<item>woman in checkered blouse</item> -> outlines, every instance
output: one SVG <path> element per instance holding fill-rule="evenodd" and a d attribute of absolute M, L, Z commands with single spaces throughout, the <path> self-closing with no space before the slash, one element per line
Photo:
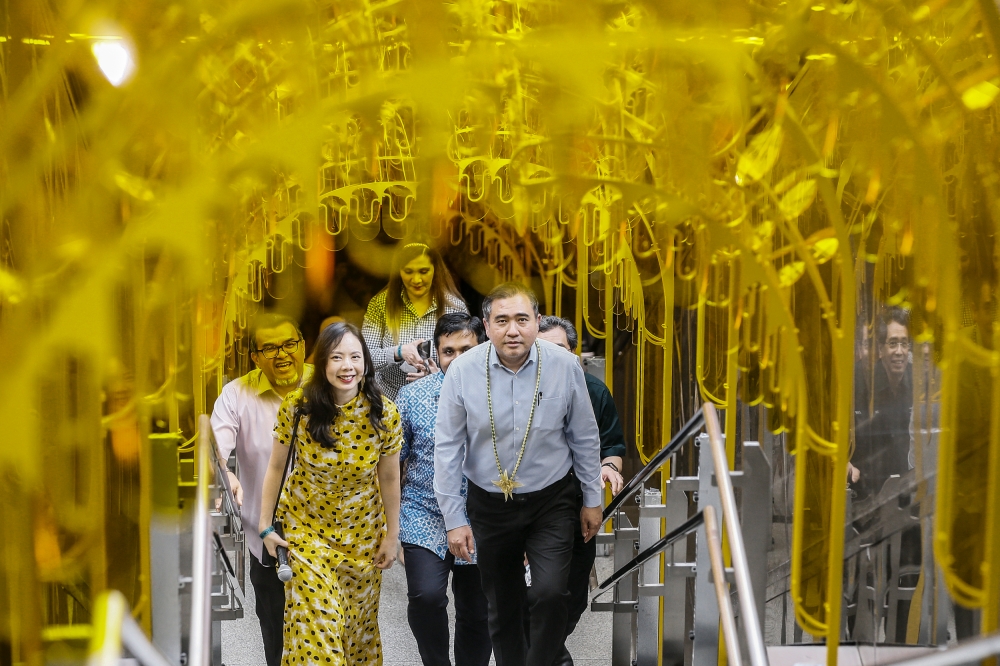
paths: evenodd
<path fill-rule="evenodd" d="M 436 368 L 436 351 L 431 344 L 433 364 L 427 364 L 418 356 L 417 345 L 421 342 L 432 339 L 437 320 L 446 313 L 468 311 L 440 254 L 434 249 L 422 243 L 409 243 L 396 252 L 388 285 L 370 301 L 364 320 L 362 333 L 371 354 L 378 381 L 384 395 L 394 400 L 399 389 L 408 382 L 420 378 Z"/>

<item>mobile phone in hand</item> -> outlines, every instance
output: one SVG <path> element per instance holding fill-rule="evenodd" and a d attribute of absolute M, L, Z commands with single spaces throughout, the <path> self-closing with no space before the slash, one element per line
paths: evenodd
<path fill-rule="evenodd" d="M 430 358 L 431 354 L 431 340 L 427 340 L 422 342 L 417 345 L 417 350 L 418 354 L 422 359 L 426 360 Z"/>

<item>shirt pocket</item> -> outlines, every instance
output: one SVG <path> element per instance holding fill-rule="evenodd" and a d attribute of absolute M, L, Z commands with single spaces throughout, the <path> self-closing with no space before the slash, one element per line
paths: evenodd
<path fill-rule="evenodd" d="M 540 432 L 551 433 L 563 431 L 567 400 L 565 395 L 556 395 L 552 396 L 544 395 L 538 399 L 532 429 L 536 429 Z"/>

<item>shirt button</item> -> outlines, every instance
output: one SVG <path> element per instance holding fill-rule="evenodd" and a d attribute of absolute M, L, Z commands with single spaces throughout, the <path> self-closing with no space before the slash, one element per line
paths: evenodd
<path fill-rule="evenodd" d="M 515 431 L 518 431 L 519 429 L 519 427 L 515 427 Z"/>
<path fill-rule="evenodd" d="M 515 405 L 519 405 L 519 401 L 515 401 Z"/>

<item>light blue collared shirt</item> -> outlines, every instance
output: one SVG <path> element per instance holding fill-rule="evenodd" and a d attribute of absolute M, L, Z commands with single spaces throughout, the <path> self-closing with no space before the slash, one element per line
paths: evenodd
<path fill-rule="evenodd" d="M 441 389 L 436 430 L 434 490 L 448 530 L 468 524 L 461 488 L 463 476 L 485 491 L 500 492 L 493 484 L 499 477 L 493 449 L 486 391 L 486 361 L 489 354 L 492 399 L 500 466 L 513 473 L 530 414 L 540 353 L 541 357 L 541 375 L 538 399 L 524 455 L 515 479 L 524 486 L 515 489 L 515 494 L 540 490 L 562 479 L 572 467 L 582 486 L 584 506 L 601 506 L 600 467 L 600 439 L 583 372 L 575 355 L 547 341 L 539 340 L 532 347 L 527 360 L 516 373 L 501 365 L 491 342 L 484 343 L 457 358 L 450 364 Z"/>

